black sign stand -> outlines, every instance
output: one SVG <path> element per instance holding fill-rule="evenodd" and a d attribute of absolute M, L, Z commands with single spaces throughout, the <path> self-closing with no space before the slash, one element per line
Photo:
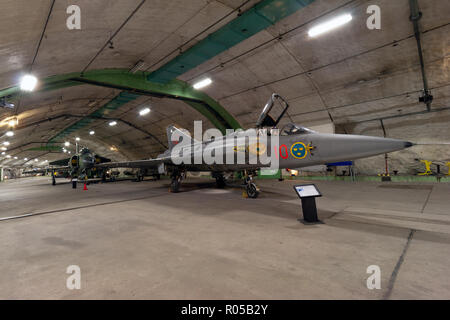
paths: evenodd
<path fill-rule="evenodd" d="M 301 222 L 306 225 L 323 224 L 323 222 L 318 219 L 317 212 L 316 203 L 315 198 L 322 196 L 320 192 L 315 185 L 311 184 L 309 185 L 298 185 L 294 186 L 294 189 L 300 198 L 302 203 L 303 219 L 297 219 Z M 304 186 L 312 186 L 317 190 L 317 194 L 309 196 L 302 196 L 296 187 L 302 187 Z"/>
<path fill-rule="evenodd" d="M 318 219 L 317 212 L 315 197 L 310 197 L 308 198 L 302 198 L 301 201 L 302 201 L 303 219 L 297 219 L 301 222 L 305 224 L 322 224 L 323 222 Z"/>

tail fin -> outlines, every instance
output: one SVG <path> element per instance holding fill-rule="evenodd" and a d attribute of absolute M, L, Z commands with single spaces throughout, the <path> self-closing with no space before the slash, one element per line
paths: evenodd
<path fill-rule="evenodd" d="M 169 150 L 170 150 L 176 145 L 182 141 L 185 143 L 188 141 L 195 143 L 199 142 L 191 137 L 189 132 L 187 130 L 178 128 L 172 125 L 169 125 L 166 130 L 168 141 Z"/>

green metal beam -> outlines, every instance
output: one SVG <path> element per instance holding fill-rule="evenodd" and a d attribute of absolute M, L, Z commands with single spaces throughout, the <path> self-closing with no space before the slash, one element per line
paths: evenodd
<path fill-rule="evenodd" d="M 87 126 L 93 122 L 97 119 L 102 117 L 119 108 L 127 103 L 137 99 L 139 95 L 127 93 L 128 92 L 122 92 L 100 108 L 93 112 L 87 116 L 79 120 L 54 136 L 47 143 L 55 143 L 63 139 L 74 132 L 83 128 Z"/>
<path fill-rule="evenodd" d="M 167 63 L 149 75 L 148 80 L 159 83 L 167 83 L 190 70 L 245 40 L 276 23 L 286 17 L 307 6 L 316 0 L 263 0 L 231 21 Z"/>
<path fill-rule="evenodd" d="M 39 81 L 40 85 L 35 92 L 52 90 L 85 84 L 88 84 L 119 89 L 124 91 L 101 108 L 92 114 L 92 116 L 102 116 L 109 110 L 120 107 L 130 101 L 135 99 L 140 95 L 146 95 L 176 99 L 182 100 L 202 114 L 224 133 L 227 128 L 237 129 L 241 127 L 237 120 L 216 101 L 204 93 L 194 89 L 188 84 L 179 80 L 173 80 L 165 84 L 149 82 L 147 78 L 150 73 L 144 72 L 131 73 L 123 69 L 103 69 L 88 71 L 82 74 L 78 73 L 73 73 L 48 77 Z M 89 124 L 93 120 L 88 117 L 82 119 L 51 139 L 52 142 L 73 132 Z M 17 86 L 0 90 L 0 97 L 7 97 L 9 101 L 13 101 L 19 97 L 19 94 L 26 95 L 34 93 L 29 93 L 21 92 Z"/>

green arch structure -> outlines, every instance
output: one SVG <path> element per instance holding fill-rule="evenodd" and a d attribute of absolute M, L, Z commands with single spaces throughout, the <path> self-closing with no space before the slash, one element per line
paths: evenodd
<path fill-rule="evenodd" d="M 114 110 L 143 95 L 176 99 L 183 101 L 206 117 L 213 125 L 224 133 L 226 129 L 239 129 L 241 127 L 237 120 L 216 101 L 203 92 L 195 90 L 192 86 L 185 82 L 175 79 L 165 84 L 151 82 L 147 80 L 150 73 L 139 71 L 135 73 L 131 73 L 127 70 L 123 69 L 103 69 L 101 70 L 93 70 L 82 73 L 72 73 L 47 77 L 39 80 L 39 87 L 35 92 L 49 91 L 64 88 L 86 84 L 112 88 L 122 90 L 120 94 L 98 109 L 65 129 L 49 140 L 49 143 L 54 143 L 89 124 L 110 111 Z M 18 99 L 19 95 L 34 94 L 32 93 L 23 93 L 17 85 L 0 91 L 0 98 L 4 97 L 9 101 L 14 101 Z"/>

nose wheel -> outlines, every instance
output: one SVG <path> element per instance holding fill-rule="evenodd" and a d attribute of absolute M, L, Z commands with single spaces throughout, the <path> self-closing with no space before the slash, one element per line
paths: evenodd
<path fill-rule="evenodd" d="M 251 182 L 253 183 L 248 183 L 246 186 L 246 192 L 248 197 L 251 198 L 257 198 L 259 194 L 258 188 L 255 183 Z"/>
<path fill-rule="evenodd" d="M 253 180 L 253 176 L 256 174 L 254 173 L 246 173 L 245 176 L 245 187 L 246 193 L 248 197 L 253 199 L 257 198 L 260 192 L 260 190 L 257 186 L 255 182 Z"/>

